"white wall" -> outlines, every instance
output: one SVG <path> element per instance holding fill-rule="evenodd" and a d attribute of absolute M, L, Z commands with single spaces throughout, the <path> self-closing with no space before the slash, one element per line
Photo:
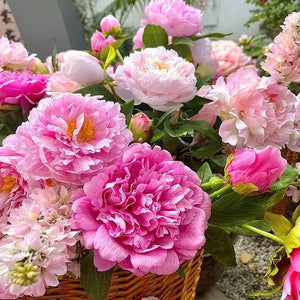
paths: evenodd
<path fill-rule="evenodd" d="M 216 32 L 229 33 L 233 32 L 234 34 L 227 38 L 230 39 L 237 40 L 242 33 L 246 33 L 253 36 L 259 34 L 259 30 L 257 24 L 251 26 L 250 28 L 244 27 L 244 23 L 249 19 L 250 15 L 249 10 L 253 6 L 247 4 L 245 0 L 209 0 L 209 5 L 208 10 L 204 11 L 204 19 L 203 17 L 204 31 L 205 33 Z M 130 14 L 128 19 L 125 24 L 127 26 L 139 27 L 139 20 L 144 17 L 144 13 L 139 10 L 133 10 Z M 100 11 L 107 5 L 112 1 L 110 0 L 97 0 L 96 11 Z"/>

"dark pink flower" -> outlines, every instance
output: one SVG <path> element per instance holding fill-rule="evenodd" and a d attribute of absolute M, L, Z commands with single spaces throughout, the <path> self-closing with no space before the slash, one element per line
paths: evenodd
<path fill-rule="evenodd" d="M 0 105 L 18 105 L 22 106 L 24 113 L 28 112 L 31 108 L 37 104 L 40 100 L 46 96 L 46 89 L 48 77 L 49 76 L 40 74 L 39 73 L 35 74 L 29 71 L 19 72 L 14 72 L 4 71 L 0 73 Z"/>
<path fill-rule="evenodd" d="M 200 181 L 196 173 L 179 161 L 173 161 L 172 156 L 168 152 L 157 147 L 151 149 L 150 145 L 136 143 L 127 148 L 122 158 L 111 166 L 106 168 L 80 189 L 76 191 L 73 197 L 73 211 L 74 227 L 82 230 L 84 246 L 90 249 L 94 249 L 94 262 L 99 271 L 108 270 L 117 263 L 123 268 L 132 272 L 137 275 L 142 275 L 150 272 L 160 274 L 170 274 L 177 270 L 182 261 L 192 258 L 205 242 L 204 232 L 207 226 L 207 221 L 210 215 L 210 198 L 200 187 Z"/>

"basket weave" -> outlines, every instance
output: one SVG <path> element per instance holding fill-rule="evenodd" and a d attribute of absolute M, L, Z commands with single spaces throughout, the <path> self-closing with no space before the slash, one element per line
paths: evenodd
<path fill-rule="evenodd" d="M 182 264 L 185 275 L 185 280 L 176 274 L 165 276 L 152 274 L 148 274 L 142 277 L 138 277 L 129 272 L 116 267 L 112 279 L 111 286 L 109 292 L 109 300 L 139 300 L 144 297 L 156 296 L 161 300 L 190 300 L 195 299 L 197 283 L 199 282 L 201 266 L 203 257 L 203 250 L 200 250 L 194 258 Z M 39 300 L 71 300 L 92 299 L 87 297 L 83 287 L 78 279 L 63 278 L 60 282 L 60 286 L 53 288 L 48 288 L 45 295 L 37 298 L 29 297 L 18 298 L 24 300 L 30 300 L 34 299 Z M 101 299 L 93 299 L 96 300 L 103 300 Z"/>
<path fill-rule="evenodd" d="M 298 161 L 299 163 L 299 160 L 300 156 L 298 152 L 294 152 L 290 150 L 287 148 L 281 150 L 282 157 L 284 157 L 291 166 L 295 166 Z M 273 213 L 276 214 L 285 215 L 287 210 L 288 198 L 286 195 L 282 200 L 269 210 Z"/>

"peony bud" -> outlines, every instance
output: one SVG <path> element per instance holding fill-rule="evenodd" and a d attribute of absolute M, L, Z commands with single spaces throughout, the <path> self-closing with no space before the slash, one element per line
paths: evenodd
<path fill-rule="evenodd" d="M 92 50 L 96 52 L 100 52 L 107 46 L 115 42 L 115 40 L 112 36 L 108 36 L 107 38 L 100 32 L 96 30 L 93 34 L 91 38 L 91 46 Z"/>
<path fill-rule="evenodd" d="M 150 120 L 148 116 L 142 112 L 140 112 L 131 117 L 129 128 L 133 134 L 134 141 L 139 142 L 144 142 L 146 141 L 151 137 L 152 133 L 152 120 Z"/>
<path fill-rule="evenodd" d="M 239 38 L 238 40 L 241 45 L 245 45 L 249 44 L 250 40 L 251 42 L 252 37 L 247 35 L 248 34 L 242 34 Z"/>
<path fill-rule="evenodd" d="M 38 73 L 38 72 L 42 74 L 49 74 L 49 70 L 47 66 L 41 62 L 41 60 L 37 58 L 34 58 L 30 60 L 28 64 L 27 69 L 28 70 L 34 73 Z"/>
<path fill-rule="evenodd" d="M 100 23 L 100 27 L 103 33 L 104 32 L 108 32 L 119 33 L 121 30 L 121 26 L 119 22 L 114 16 L 110 14 L 102 19 Z"/>
<path fill-rule="evenodd" d="M 85 52 L 81 51 L 73 50 L 69 50 L 64 55 L 64 60 L 61 64 L 61 72 L 66 76 L 72 80 L 78 82 L 82 86 L 86 86 L 96 84 L 104 81 L 105 77 L 105 73 L 103 69 L 100 65 L 98 59 L 91 55 Z"/>
<path fill-rule="evenodd" d="M 269 189 L 281 176 L 285 170 L 287 162 L 281 156 L 280 151 L 277 147 L 269 146 L 262 150 L 250 149 L 245 148 L 234 152 L 228 157 L 225 169 L 225 181 L 232 185 L 233 190 L 240 194 L 250 194 L 263 192 Z"/>

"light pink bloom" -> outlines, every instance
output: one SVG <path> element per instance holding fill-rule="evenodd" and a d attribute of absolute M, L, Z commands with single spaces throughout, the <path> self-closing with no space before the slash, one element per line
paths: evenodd
<path fill-rule="evenodd" d="M 221 40 L 217 41 L 211 41 L 212 50 L 211 55 L 213 59 L 218 61 L 219 65 L 218 71 L 222 73 L 225 76 L 241 67 L 245 66 L 249 62 L 251 58 L 246 55 L 243 51 L 241 47 L 238 46 L 235 42 L 228 40 Z"/>
<path fill-rule="evenodd" d="M 109 32 L 115 30 L 119 30 L 120 32 L 121 26 L 119 22 L 114 16 L 110 14 L 102 19 L 100 23 L 100 27 L 102 32 Z"/>
<path fill-rule="evenodd" d="M 145 27 L 144 29 L 144 27 L 140 27 L 137 32 L 135 36 L 133 38 L 133 50 L 140 49 L 144 49 L 145 47 L 145 46 L 143 42 L 143 38 L 142 40 L 143 36 Z"/>
<path fill-rule="evenodd" d="M 60 52 L 56 54 L 56 61 L 58 69 L 59 72 L 61 68 L 61 64 L 62 64 L 64 60 L 64 56 L 66 52 L 64 51 L 65 52 Z M 53 73 L 54 72 L 52 62 L 52 56 L 48 56 L 46 59 L 45 64 L 48 69 L 51 72 L 49 73 Z"/>
<path fill-rule="evenodd" d="M 200 32 L 203 28 L 202 21 L 202 12 L 199 10 L 186 4 L 183 0 L 153 0 L 145 7 L 145 13 L 148 19 L 150 24 L 160 25 L 166 31 L 168 35 L 173 36 L 183 37 L 188 36 L 192 36 Z"/>
<path fill-rule="evenodd" d="M 47 85 L 47 91 L 48 93 L 65 92 L 73 92 L 83 87 L 79 84 L 79 83 L 72 80 L 59 71 L 54 73 L 50 74 L 49 79 Z"/>
<path fill-rule="evenodd" d="M 0 73 L 0 105 L 19 105 L 23 108 L 23 112 L 26 113 L 34 106 L 43 98 L 46 97 L 46 87 L 49 76 L 40 74 L 39 73 L 35 74 L 29 71 L 15 72 L 4 71 Z"/>
<path fill-rule="evenodd" d="M 300 298 L 300 248 L 296 248 L 298 249 L 294 249 L 291 255 L 290 260 L 291 263 L 284 280 L 283 292 L 281 300 L 299 300 Z"/>
<path fill-rule="evenodd" d="M 115 42 L 115 40 L 112 36 L 108 36 L 107 38 L 100 32 L 97 29 L 93 34 L 91 38 L 91 46 L 92 50 L 96 52 L 100 52 L 107 46 Z"/>
<path fill-rule="evenodd" d="M 296 186 L 290 185 L 286 193 L 287 196 L 292 197 L 292 201 L 295 201 L 293 202 L 298 203 L 300 200 L 300 189 Z M 299 183 L 300 177 L 299 179 L 300 171 L 300 163 L 296 163 L 296 169 L 298 173 L 298 180 L 297 180 Z"/>
<path fill-rule="evenodd" d="M 100 65 L 98 59 L 91 55 L 86 52 L 73 50 L 70 50 L 63 54 L 63 61 L 60 69 L 63 74 L 72 80 L 79 83 L 82 86 L 86 86 L 96 84 L 102 82 L 105 78 L 105 73 L 103 69 Z"/>
<path fill-rule="evenodd" d="M 287 162 L 281 156 L 280 150 L 277 147 L 269 146 L 262 150 L 248 149 L 247 148 L 235 151 L 228 157 L 225 169 L 225 180 L 230 183 L 235 191 L 242 194 L 250 194 L 253 192 L 261 193 L 269 189 L 273 183 L 279 179 L 285 170 Z"/>
<path fill-rule="evenodd" d="M 29 56 L 27 51 L 22 43 L 16 42 L 11 42 L 5 37 L 1 37 L 0 40 L 0 71 L 2 71 L 4 67 L 5 68 L 12 70 L 25 70 L 28 64 L 32 58 L 34 56 Z"/>
<path fill-rule="evenodd" d="M 112 102 L 99 101 L 97 97 L 82 96 L 78 94 L 70 94 L 66 93 L 50 98 L 43 99 L 38 106 L 31 111 L 27 122 L 18 127 L 16 134 L 4 139 L 4 148 L 13 150 L 23 158 L 18 161 L 18 167 L 24 174 L 37 180 L 42 179 L 53 178 L 58 181 L 76 184 L 82 184 L 101 169 L 120 157 L 132 138 L 131 132 L 126 128 L 124 115 L 120 113 L 120 105 Z"/>
<path fill-rule="evenodd" d="M 148 48 L 138 52 L 132 53 L 129 57 L 125 57 L 124 64 L 118 67 L 115 73 L 115 80 L 117 84 L 116 91 L 121 98 L 126 101 L 134 99 L 136 104 L 145 103 L 155 109 L 162 111 L 166 111 L 172 107 L 179 107 L 183 103 L 193 99 L 197 92 L 196 83 L 196 78 L 194 74 L 195 69 L 193 65 L 182 58 L 173 50 L 167 50 L 162 46 L 157 48 Z"/>
<path fill-rule="evenodd" d="M 117 263 L 123 268 L 130 271 L 139 276 L 143 275 L 149 272 L 160 274 L 170 274 L 177 270 L 179 264 L 185 260 L 192 258 L 205 242 L 204 232 L 207 226 L 207 221 L 210 215 L 210 198 L 199 186 L 201 182 L 196 173 L 179 161 L 173 161 L 172 156 L 168 152 L 157 147 L 151 149 L 150 145 L 135 143 L 126 150 L 122 158 L 87 182 L 82 189 L 77 190 L 72 198 L 74 202 L 72 207 L 73 211 L 74 226 L 81 230 L 83 237 L 82 241 L 84 246 L 90 249 L 94 249 L 94 263 L 99 271 L 108 270 Z"/>

